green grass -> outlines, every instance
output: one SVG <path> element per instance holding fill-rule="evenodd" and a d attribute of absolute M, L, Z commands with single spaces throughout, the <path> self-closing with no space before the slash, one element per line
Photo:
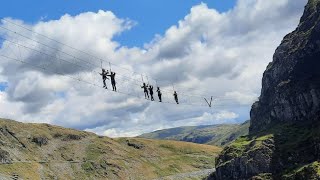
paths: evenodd
<path fill-rule="evenodd" d="M 182 148 L 175 146 L 171 144 L 161 144 L 160 147 L 163 148 L 169 149 L 171 151 L 176 153 L 187 154 L 199 153 L 199 151 L 195 151 L 194 149 L 190 148 Z"/>
<path fill-rule="evenodd" d="M 264 141 L 270 139 L 270 138 L 274 138 L 274 135 L 273 134 L 269 134 L 264 136 L 259 137 L 256 139 L 254 140 L 259 141 Z"/>
<path fill-rule="evenodd" d="M 92 143 L 87 147 L 86 151 L 86 155 L 88 156 L 86 156 L 88 160 L 96 160 L 102 155 L 103 151 L 102 151 L 100 147 L 99 149 L 99 144 L 93 143 Z"/>
<path fill-rule="evenodd" d="M 230 145 L 233 147 L 239 149 L 243 149 L 253 141 L 252 139 L 251 139 L 247 136 L 242 136 L 238 138 L 235 142 Z"/>
<path fill-rule="evenodd" d="M 238 157 L 244 156 L 251 151 L 253 151 L 261 148 L 262 147 L 262 143 L 267 140 L 275 138 L 273 134 L 265 134 L 267 135 L 259 136 L 241 136 L 228 146 L 224 148 L 224 149 L 221 154 L 223 154 L 225 158 L 224 160 L 218 159 L 216 165 L 219 166 L 223 166 L 229 163 L 230 163 L 231 160 Z"/>
<path fill-rule="evenodd" d="M 36 163 L 16 163 L 14 164 L 1 164 L 0 167 L 0 173 L 8 176 L 12 176 L 14 172 L 15 173 L 19 175 L 19 176 L 24 178 L 25 179 L 40 179 L 40 175 L 37 173 L 40 166 Z"/>
<path fill-rule="evenodd" d="M 306 165 L 301 166 L 288 172 L 284 175 L 283 174 L 283 179 L 289 179 L 287 180 L 296 179 L 319 179 L 320 177 L 320 162 L 317 161 Z"/>
<path fill-rule="evenodd" d="M 155 169 L 155 173 L 160 177 L 168 176 L 169 175 L 176 174 L 180 172 L 181 172 L 181 167 L 179 165 L 175 164 L 170 164 L 169 166 L 163 167 L 159 166 L 157 163 L 153 163 L 151 164 Z"/>
<path fill-rule="evenodd" d="M 92 173 L 94 170 L 95 169 L 92 163 L 90 162 L 86 162 L 81 165 L 83 169 L 87 172 Z"/>

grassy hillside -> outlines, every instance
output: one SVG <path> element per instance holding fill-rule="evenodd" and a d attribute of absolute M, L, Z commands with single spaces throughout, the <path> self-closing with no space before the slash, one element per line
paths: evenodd
<path fill-rule="evenodd" d="M 214 162 L 214 158 L 221 150 L 219 147 L 182 142 L 144 139 L 136 138 L 122 138 L 114 139 L 98 136 L 92 133 L 80 131 L 44 124 L 26 124 L 13 121 L 0 119 L 0 176 L 11 176 L 15 174 L 24 179 L 74 179 L 152 179 L 182 173 L 196 171 L 213 168 Z"/>
<path fill-rule="evenodd" d="M 223 124 L 219 125 L 201 126 L 197 126 L 181 127 L 161 130 L 150 133 L 144 134 L 138 137 L 152 139 L 161 139 L 174 140 L 190 142 L 220 146 L 224 146 L 229 144 L 239 136 L 247 135 L 250 123 L 251 122 L 247 121 L 242 124 Z"/>

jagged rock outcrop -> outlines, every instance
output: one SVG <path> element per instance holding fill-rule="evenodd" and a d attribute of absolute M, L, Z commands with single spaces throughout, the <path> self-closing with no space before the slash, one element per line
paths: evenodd
<path fill-rule="evenodd" d="M 252 177 L 259 174 L 267 173 L 271 172 L 272 159 L 275 148 L 273 137 L 265 137 L 256 140 L 250 141 L 243 139 L 244 141 L 239 141 L 239 140 L 231 146 L 226 147 L 217 159 L 216 165 L 220 168 L 215 175 L 216 175 L 217 179 L 240 179 L 244 177 Z M 243 142 L 247 145 L 242 145 Z"/>
<path fill-rule="evenodd" d="M 63 138 L 63 141 L 69 141 L 76 140 L 80 140 L 83 138 L 81 136 L 73 134 L 68 134 L 67 136 Z"/>
<path fill-rule="evenodd" d="M 240 138 L 228 147 L 226 147 L 216 160 L 216 172 L 207 179 L 225 180 L 235 179 L 320 179 L 320 87 L 320 0 L 309 0 L 299 25 L 295 31 L 287 35 L 275 52 L 273 60 L 268 66 L 263 76 L 261 95 L 258 102 L 254 103 L 250 112 L 251 120 L 249 136 Z"/>
<path fill-rule="evenodd" d="M 7 164 L 11 163 L 11 161 L 9 153 L 1 149 L 0 150 L 0 164 Z"/>
<path fill-rule="evenodd" d="M 36 143 L 37 145 L 41 147 L 42 146 L 47 145 L 49 140 L 47 139 L 49 138 L 43 137 L 34 137 L 32 140 L 32 142 Z"/>
<path fill-rule="evenodd" d="M 131 141 L 127 139 L 126 141 L 127 145 L 136 149 L 141 149 L 145 147 L 143 144 L 132 140 Z"/>

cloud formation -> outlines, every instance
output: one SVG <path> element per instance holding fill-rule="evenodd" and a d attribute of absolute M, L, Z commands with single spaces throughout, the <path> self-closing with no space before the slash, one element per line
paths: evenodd
<path fill-rule="evenodd" d="M 128 31 L 138 24 L 132 20 L 119 18 L 110 11 L 86 12 L 76 16 L 64 15 L 59 20 L 41 21 L 31 26 L 20 20 L 5 18 L 0 26 L 18 32 L 17 34 L 1 28 L 0 35 L 8 39 L 1 44 L 0 54 L 4 54 L 16 59 L 20 59 L 33 65 L 48 68 L 44 71 L 0 57 L 0 78 L 2 82 L 8 82 L 8 86 L 4 91 L 0 91 L 0 116 L 27 122 L 43 122 L 91 131 L 108 136 L 133 136 L 154 130 L 184 125 L 195 125 L 242 121 L 247 120 L 249 114 L 248 109 L 260 93 L 262 73 L 272 58 L 273 53 L 285 34 L 293 30 L 297 25 L 305 4 L 306 0 L 291 1 L 287 0 L 238 0 L 236 6 L 227 12 L 221 13 L 213 9 L 208 8 L 206 4 L 195 5 L 186 16 L 175 25 L 171 26 L 163 35 L 157 35 L 143 47 L 127 48 L 112 39 L 116 36 L 121 36 L 121 32 Z M 142 100 L 143 93 L 140 87 L 141 75 L 134 72 L 143 72 L 143 80 L 161 86 L 166 101 L 173 102 L 172 89 L 172 82 L 179 94 L 182 103 L 205 103 L 202 97 L 186 96 L 190 94 L 204 94 L 215 97 L 214 109 L 198 106 L 189 106 L 154 103 Z M 97 57 L 107 59 L 114 63 L 110 67 L 117 73 L 118 89 L 122 92 L 130 95 L 108 92 L 101 88 L 82 83 L 75 79 L 81 79 L 101 86 L 100 66 L 110 69 L 109 64 L 103 63 Z M 94 57 L 19 27 L 7 22 L 6 19 L 27 27 L 39 33 L 80 50 L 96 55 Z M 14 45 L 9 42 L 17 42 L 20 46 Z"/>

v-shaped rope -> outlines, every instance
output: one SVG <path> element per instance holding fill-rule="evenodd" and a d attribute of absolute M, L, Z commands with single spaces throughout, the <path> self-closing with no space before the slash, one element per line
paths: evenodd
<path fill-rule="evenodd" d="M 213 97 L 211 95 L 210 104 L 206 98 L 204 98 L 210 108 L 211 108 L 212 104 L 212 99 Z"/>

